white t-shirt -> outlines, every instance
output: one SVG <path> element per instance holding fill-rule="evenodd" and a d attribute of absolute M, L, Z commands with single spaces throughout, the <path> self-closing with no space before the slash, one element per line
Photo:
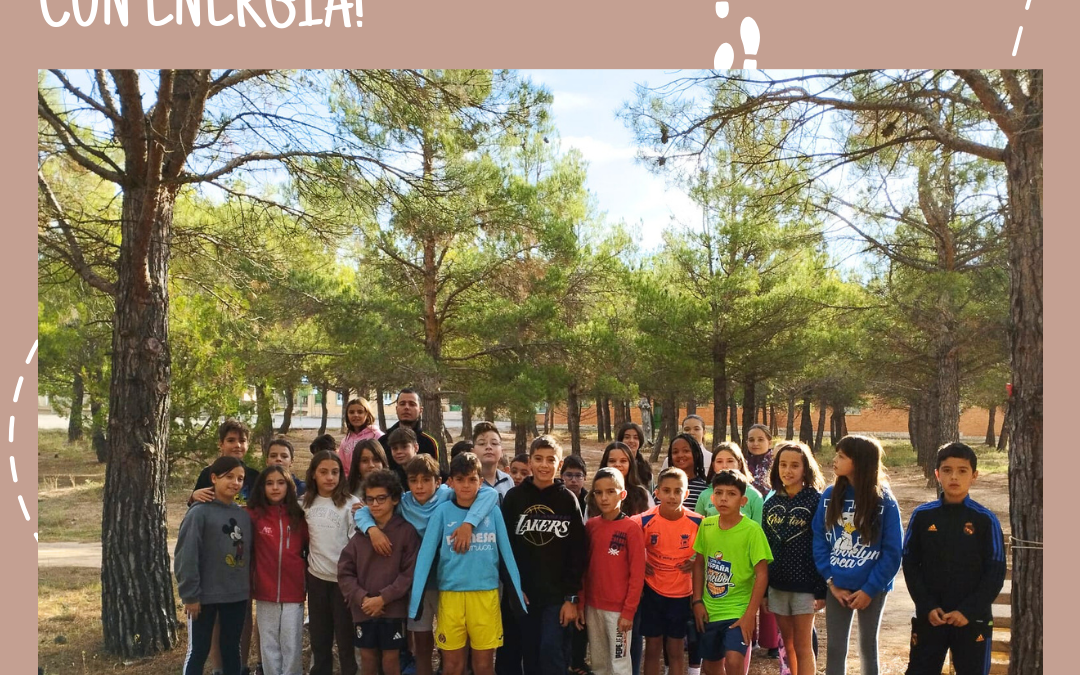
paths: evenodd
<path fill-rule="evenodd" d="M 309 570 L 313 576 L 325 581 L 336 583 L 338 562 L 342 551 L 355 531 L 351 508 L 359 499 L 349 494 L 343 507 L 336 507 L 332 499 L 316 495 L 310 507 L 304 510 L 309 533 Z"/>

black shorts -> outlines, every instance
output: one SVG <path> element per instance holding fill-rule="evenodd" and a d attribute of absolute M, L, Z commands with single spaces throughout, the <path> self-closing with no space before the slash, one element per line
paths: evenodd
<path fill-rule="evenodd" d="M 397 651 L 406 645 L 406 628 L 404 619 L 374 618 L 364 622 L 355 624 L 355 630 L 354 647 L 361 649 L 372 649 L 386 651 Z"/>
<path fill-rule="evenodd" d="M 645 583 L 642 599 L 640 605 L 641 623 L 640 627 L 642 636 L 649 638 L 664 637 L 676 639 L 684 639 L 687 634 L 688 622 L 692 616 L 691 607 L 692 596 L 687 596 L 680 598 L 673 598 L 660 595 Z"/>
<path fill-rule="evenodd" d="M 744 654 L 748 651 L 748 647 L 743 638 L 741 629 L 734 627 L 735 619 L 705 623 L 704 630 L 699 640 L 699 648 L 702 659 L 709 661 L 718 661 L 725 658 L 727 651 L 733 651 Z"/>

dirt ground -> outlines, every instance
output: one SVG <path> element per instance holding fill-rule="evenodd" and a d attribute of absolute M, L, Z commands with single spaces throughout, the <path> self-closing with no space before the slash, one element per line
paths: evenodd
<path fill-rule="evenodd" d="M 73 463 L 72 457 L 39 447 L 39 514 L 50 519 L 50 502 L 56 501 L 55 532 L 49 533 L 50 527 L 42 527 L 42 547 L 56 552 L 39 560 L 39 660 L 48 673 L 66 672 L 99 673 L 119 671 L 139 675 L 174 670 L 183 656 L 183 643 L 168 654 L 126 665 L 100 651 L 100 585 L 93 567 L 100 558 L 100 547 L 92 543 L 100 539 L 100 486 L 104 469 L 92 461 Z M 880 662 L 883 675 L 902 675 L 907 663 L 910 618 L 914 608 L 900 573 L 887 602 L 880 631 Z M 895 466 L 888 470 L 905 524 L 915 506 L 934 497 L 917 467 Z M 993 473 L 980 477 L 972 491 L 973 498 L 996 512 L 1008 537 L 1008 511 L 1007 474 Z M 176 478 L 177 487 L 169 490 L 169 535 L 173 538 L 184 512 L 188 481 Z M 301 477 L 311 456 L 305 449 L 314 435 L 310 430 L 290 434 L 298 449 L 294 470 Z M 771 675 L 779 673 L 779 663 L 755 649 L 749 675 Z M 581 452 L 591 474 L 597 466 L 605 444 L 586 439 Z M 828 639 L 823 614 L 816 617 L 820 643 L 819 673 L 824 673 L 824 654 Z M 853 626 L 847 672 L 853 675 L 861 672 L 855 641 L 857 626 Z M 82 570 L 71 557 L 81 554 L 89 556 Z M 503 440 L 508 452 L 514 447 L 511 436 Z M 831 471 L 826 467 L 826 479 L 832 480 Z M 77 547 L 65 542 L 84 542 Z M 827 464 L 828 450 L 821 459 Z M 560 433 L 567 448 L 569 440 Z M 56 642 L 62 634 L 65 642 Z"/>

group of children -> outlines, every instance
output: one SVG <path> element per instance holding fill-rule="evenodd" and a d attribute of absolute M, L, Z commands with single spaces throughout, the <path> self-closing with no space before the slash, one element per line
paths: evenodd
<path fill-rule="evenodd" d="M 752 643 L 783 650 L 782 668 L 796 675 L 815 673 L 814 614 L 824 607 L 828 634 L 826 674 L 844 674 L 853 613 L 858 612 L 861 673 L 878 673 L 877 636 L 886 596 L 901 565 L 915 605 L 908 675 L 938 673 L 950 648 L 957 673 L 988 673 L 992 602 L 1004 582 L 1004 546 L 997 518 L 967 496 L 978 462 L 970 447 L 954 442 L 938 451 L 941 497 L 914 510 L 906 535 L 885 476 L 881 445 L 870 437 L 846 436 L 836 445 L 834 485 L 828 487 L 808 446 L 787 440 L 773 446 L 766 426 L 751 427 L 748 458 L 735 443 L 719 443 L 707 459 L 692 419 L 668 446 L 666 465 L 656 478 L 640 452 L 646 436 L 633 422 L 620 428 L 586 490 L 586 464 L 549 436 L 540 436 L 502 472 L 501 433 L 488 421 L 475 426 L 470 444 L 454 446 L 445 470 L 436 452 L 422 451 L 416 431 L 404 426 L 352 442 L 345 463 L 328 435 L 315 440 L 305 482 L 291 475 L 292 446 L 282 438 L 270 444 L 266 471 L 256 474 L 241 463 L 247 435 L 243 424 L 227 421 L 218 433 L 222 455 L 200 477 L 177 542 L 175 570 L 190 626 L 185 675 L 202 674 L 206 658 L 217 652 L 222 673 L 240 675 L 254 624 L 263 674 L 299 675 L 306 596 L 312 675 L 331 675 L 335 642 L 341 675 L 399 675 L 407 662 L 417 675 L 430 675 L 436 648 L 444 675 L 562 675 L 591 671 L 599 675 L 659 675 L 664 661 L 670 674 L 745 675 Z"/>

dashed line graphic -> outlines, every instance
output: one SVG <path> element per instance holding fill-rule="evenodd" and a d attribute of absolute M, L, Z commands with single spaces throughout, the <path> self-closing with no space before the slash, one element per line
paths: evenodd
<path fill-rule="evenodd" d="M 35 356 L 38 346 L 38 341 L 34 340 L 25 360 L 25 364 L 29 365 Z M 15 389 L 13 397 L 13 402 L 18 403 L 21 390 L 24 380 L 24 376 L 19 376 Z M 15 415 L 9 416 L 8 443 L 14 443 L 14 435 Z M 26 521 L 30 521 L 30 516 L 25 503 L 23 496 L 19 493 L 18 500 L 21 511 Z M 11 473 L 13 483 L 17 483 L 18 479 L 15 458 L 12 454 L 9 458 Z M 34 531 L 35 542 L 38 542 L 38 532 Z"/>

